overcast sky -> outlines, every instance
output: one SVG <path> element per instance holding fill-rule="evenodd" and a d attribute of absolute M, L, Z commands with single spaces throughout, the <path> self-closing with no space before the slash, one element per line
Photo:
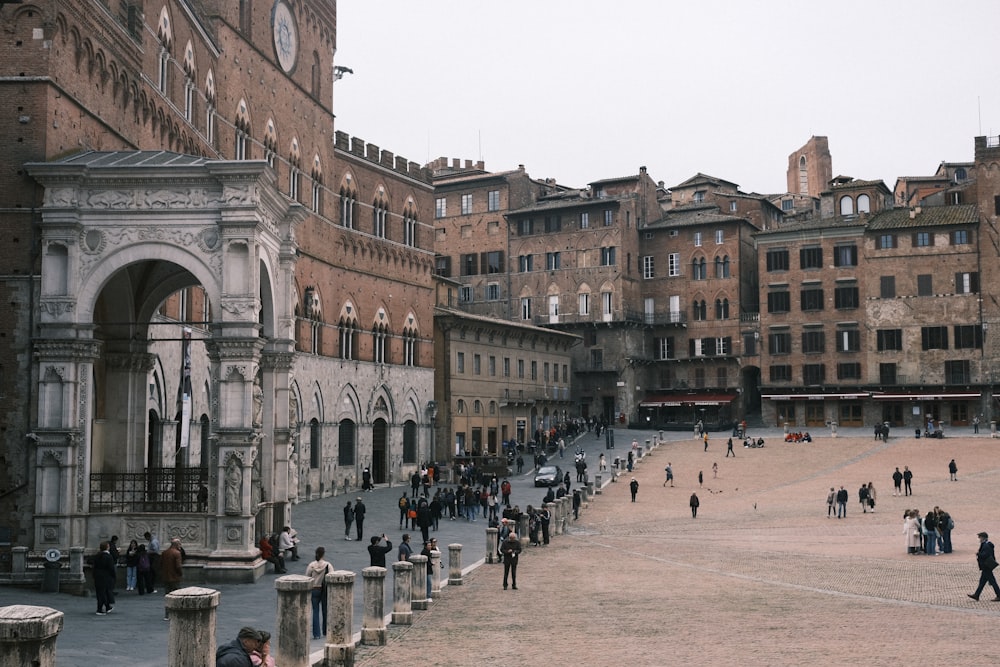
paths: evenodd
<path fill-rule="evenodd" d="M 422 164 L 439 156 L 485 161 L 488 171 L 504 171 L 523 163 L 530 175 L 577 187 L 598 179 L 634 174 L 645 164 L 652 178 L 673 187 L 699 171 L 735 182 L 746 192 L 771 193 L 786 191 L 787 156 L 814 135 L 828 136 L 835 174 L 883 180 L 891 190 L 898 176 L 931 175 L 941 161 L 972 161 L 975 135 L 1000 135 L 1000 1 L 852 0 L 826 4 L 804 0 L 617 0 L 338 0 L 338 47 L 334 63 L 355 70 L 334 85 L 336 128 Z"/>

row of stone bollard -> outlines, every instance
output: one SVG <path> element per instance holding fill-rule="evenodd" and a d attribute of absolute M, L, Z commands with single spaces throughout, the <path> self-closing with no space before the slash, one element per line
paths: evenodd
<path fill-rule="evenodd" d="M 168 667 L 210 667 L 215 666 L 217 613 L 221 595 L 219 591 L 201 587 L 188 587 L 166 594 L 165 600 L 170 620 L 167 662 Z M 63 623 L 63 613 L 47 607 L 15 605 L 0 608 L 0 667 L 56 667 L 56 640 Z M 277 607 L 275 642 L 275 660 L 283 667 L 310 667 L 311 578 L 301 575 L 286 575 L 275 580 Z M 328 607 L 327 626 L 322 664 L 328 667 L 341 666 L 348 667 L 354 664 L 353 618 L 355 573 L 351 571 L 332 571 L 325 576 Z M 426 610 L 429 605 L 426 582 L 428 565 L 438 572 L 442 552 L 433 550 L 430 557 L 412 554 L 409 561 L 394 563 L 392 624 L 412 625 L 412 610 Z M 384 645 L 388 637 L 384 611 L 386 567 L 369 567 L 362 570 L 364 607 L 360 643 L 367 645 Z M 463 585 L 461 544 L 450 544 L 447 585 Z M 441 577 L 431 577 L 431 595 L 441 592 Z"/>

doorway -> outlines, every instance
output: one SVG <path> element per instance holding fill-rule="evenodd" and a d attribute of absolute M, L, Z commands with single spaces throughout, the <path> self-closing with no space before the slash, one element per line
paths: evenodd
<path fill-rule="evenodd" d="M 370 468 L 373 482 L 377 484 L 385 483 L 387 478 L 387 469 L 388 465 L 387 450 L 388 429 L 386 421 L 380 418 L 375 420 L 372 427 L 373 438 L 372 449 L 372 464 Z"/>

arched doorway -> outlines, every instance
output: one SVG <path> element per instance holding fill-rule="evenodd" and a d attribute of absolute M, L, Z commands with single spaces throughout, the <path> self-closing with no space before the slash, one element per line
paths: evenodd
<path fill-rule="evenodd" d="M 388 462 L 388 424 L 383 418 L 377 418 L 372 426 L 372 459 L 371 472 L 374 483 L 378 484 L 387 482 Z"/>

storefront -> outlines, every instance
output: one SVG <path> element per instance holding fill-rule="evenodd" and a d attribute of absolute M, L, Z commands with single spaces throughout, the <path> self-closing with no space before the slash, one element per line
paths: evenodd
<path fill-rule="evenodd" d="M 968 426 L 981 411 L 982 394 L 978 392 L 910 392 L 906 393 L 872 393 L 872 400 L 879 405 L 883 420 L 889 422 L 891 426 L 924 429 L 929 420 L 941 428 Z"/>
<path fill-rule="evenodd" d="M 762 416 L 765 422 L 781 427 L 787 426 L 823 427 L 834 421 L 845 427 L 859 427 L 864 425 L 863 412 L 863 403 L 871 395 L 867 393 L 810 393 L 808 394 L 762 394 Z"/>
<path fill-rule="evenodd" d="M 733 411 L 733 402 L 738 398 L 738 394 L 707 393 L 703 394 L 659 394 L 647 396 L 639 405 L 638 426 L 660 429 L 672 430 L 689 429 L 700 421 L 710 430 L 729 429 L 736 420 Z"/>

